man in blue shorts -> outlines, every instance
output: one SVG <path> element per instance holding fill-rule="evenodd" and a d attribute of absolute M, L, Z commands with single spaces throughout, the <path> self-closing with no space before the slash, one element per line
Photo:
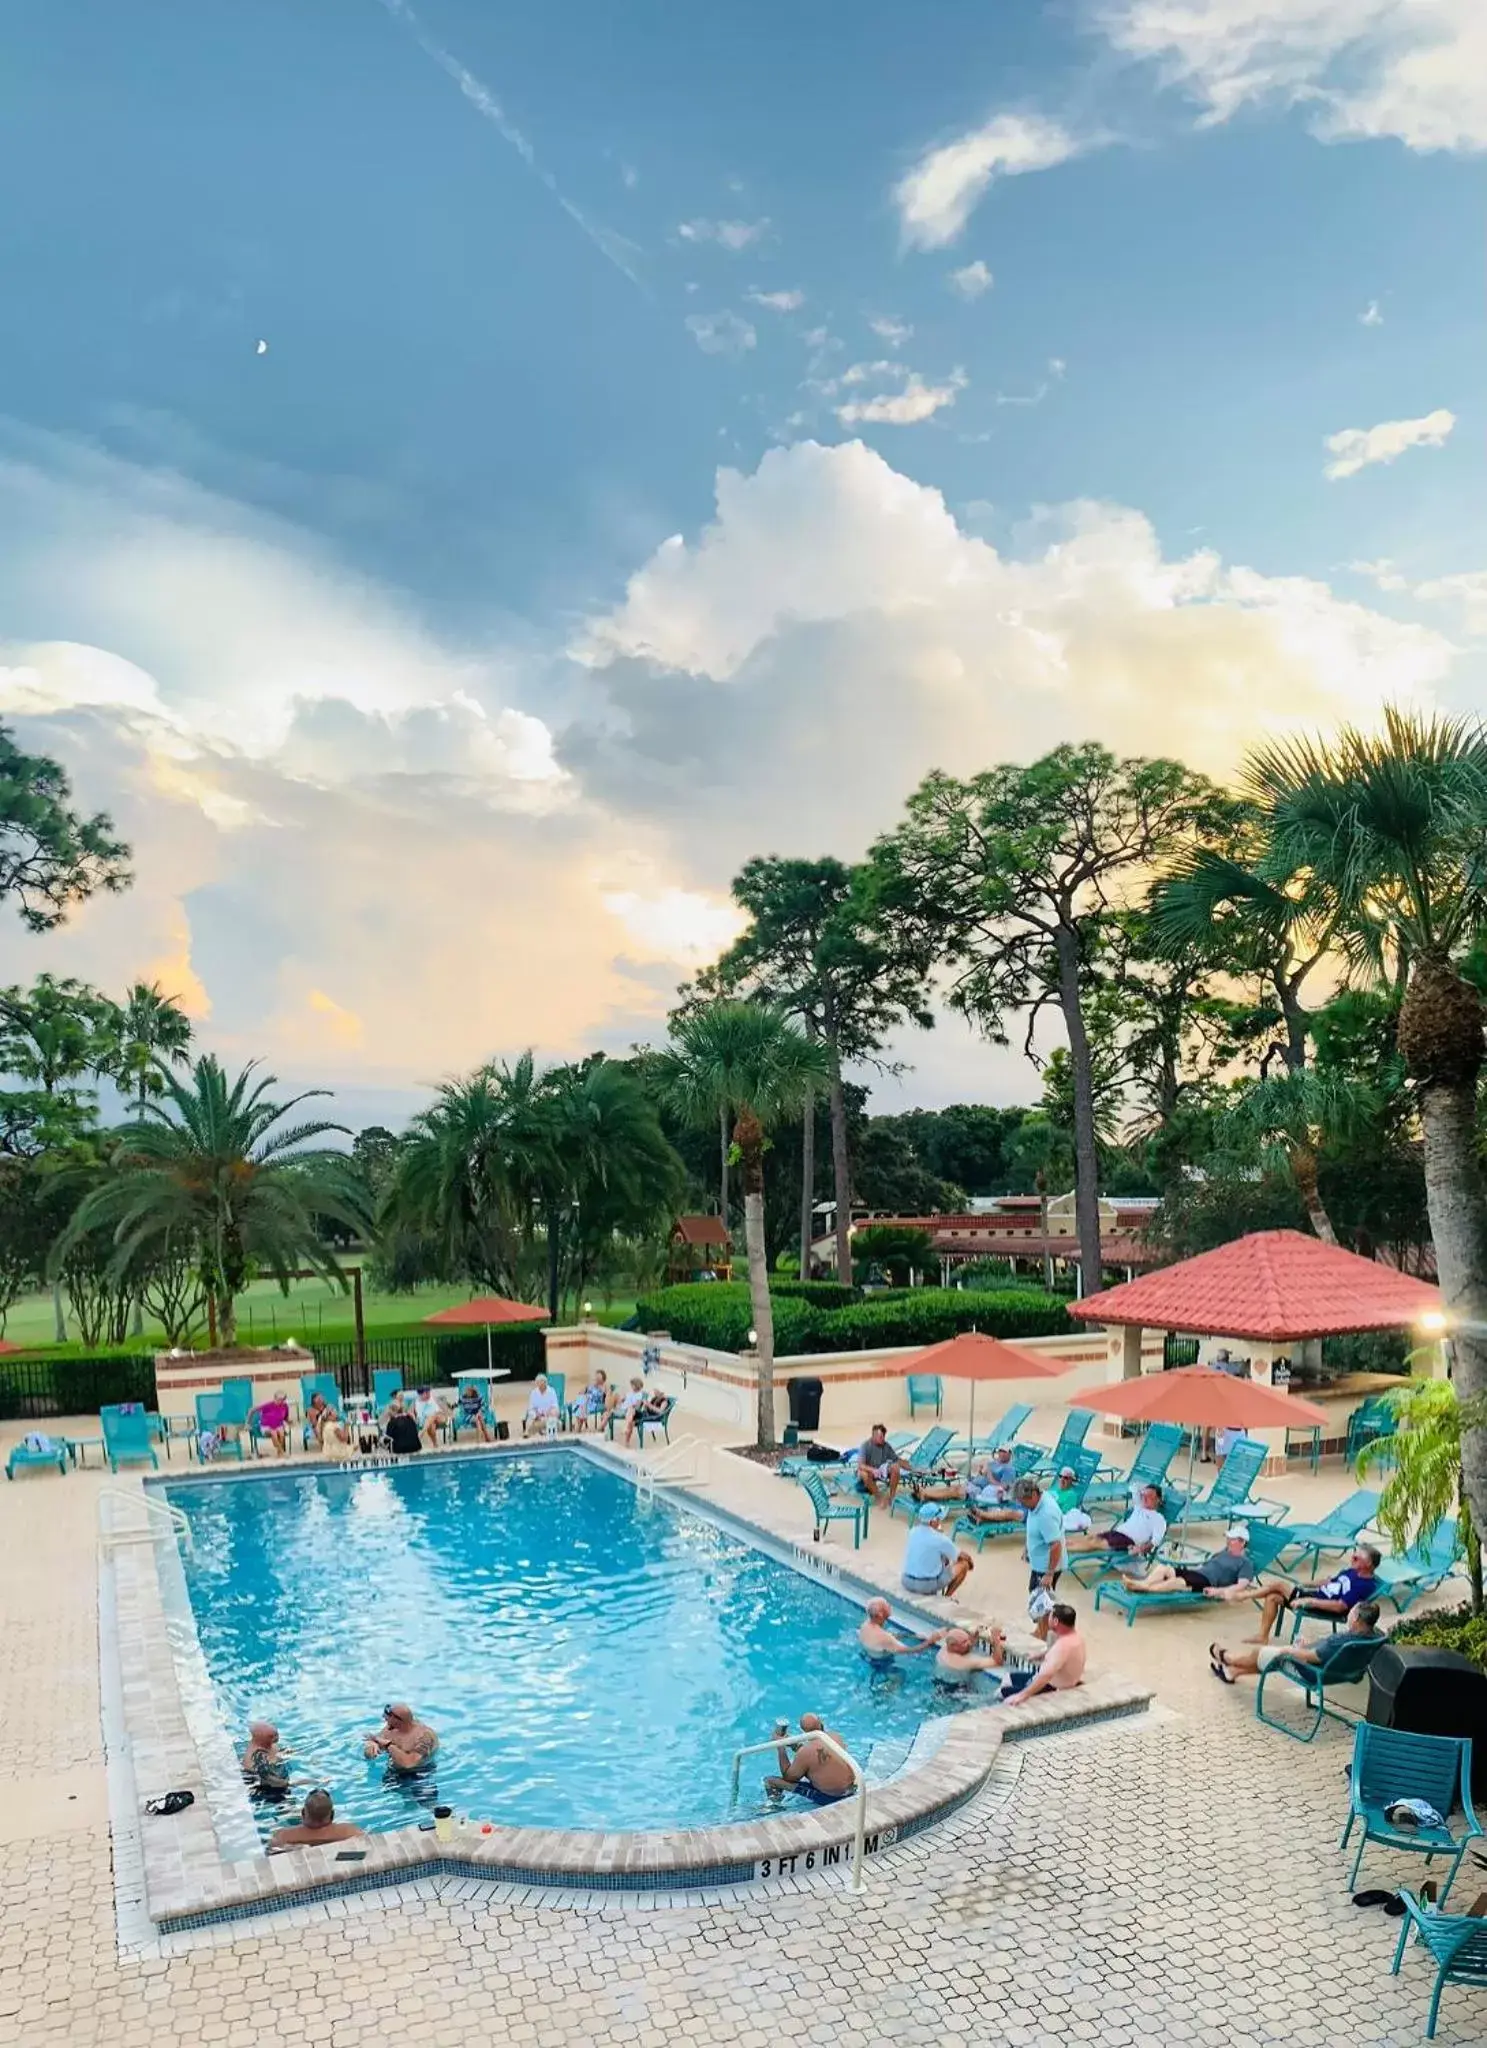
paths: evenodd
<path fill-rule="evenodd" d="M 792 1791 L 819 1805 L 834 1803 L 854 1790 L 854 1777 L 849 1765 L 824 1744 L 811 1738 L 821 1733 L 829 1734 L 834 1742 L 842 1746 L 842 1738 L 833 1731 L 825 1730 L 819 1715 L 807 1713 L 800 1718 L 801 1739 L 787 1743 L 788 1723 L 778 1722 L 775 1733 L 782 1739 L 778 1751 L 779 1775 L 765 1779 L 765 1790 L 773 1797 Z"/>
<path fill-rule="evenodd" d="M 946 1510 L 933 1503 L 927 1503 L 918 1508 L 916 1521 L 908 1537 L 902 1567 L 902 1585 L 907 1592 L 923 1596 L 942 1595 L 953 1598 L 973 1566 L 972 1559 L 944 1534 L 940 1527 Z"/>

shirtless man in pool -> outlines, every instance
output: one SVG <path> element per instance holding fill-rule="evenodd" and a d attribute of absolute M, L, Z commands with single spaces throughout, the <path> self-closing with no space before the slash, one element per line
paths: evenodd
<path fill-rule="evenodd" d="M 801 1739 L 791 1742 L 782 1739 L 778 1750 L 780 1774 L 765 1779 L 765 1790 L 774 1797 L 793 1790 L 817 1804 L 832 1803 L 852 1792 L 854 1782 L 852 1770 L 842 1759 L 822 1744 L 811 1739 L 816 1733 L 828 1733 L 838 1745 L 843 1739 L 833 1731 L 825 1730 L 819 1716 L 807 1712 L 800 1720 Z M 783 1739 L 787 1736 L 788 1724 L 781 1722 L 775 1732 Z"/>
<path fill-rule="evenodd" d="M 858 1642 L 865 1655 L 875 1660 L 922 1654 L 935 1646 L 946 1632 L 940 1630 L 922 1640 L 903 1641 L 892 1633 L 888 1626 L 891 1615 L 890 1603 L 878 1597 L 867 1604 L 865 1619 L 858 1631 Z"/>
<path fill-rule="evenodd" d="M 364 1754 L 369 1760 L 384 1754 L 395 1769 L 405 1772 L 416 1771 L 432 1758 L 438 1747 L 438 1737 L 432 1729 L 416 1720 L 412 1708 L 405 1703 L 384 1707 L 384 1728 L 364 1739 Z"/>

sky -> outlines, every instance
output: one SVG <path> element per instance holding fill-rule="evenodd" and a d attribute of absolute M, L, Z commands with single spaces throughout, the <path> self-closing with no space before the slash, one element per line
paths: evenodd
<path fill-rule="evenodd" d="M 253 6 L 18 0 L 0 90 L 0 249 L 0 718 L 66 764 L 84 808 L 106 807 L 134 847 L 136 883 L 40 939 L 0 923 L 0 982 L 77 973 L 109 989 L 157 978 L 223 1058 L 333 1087 L 347 1122 L 400 1121 L 440 1079 L 532 1045 L 547 1059 L 660 1038 L 673 991 L 735 933 L 728 879 L 754 853 L 859 857 L 931 767 L 962 774 L 1085 737 L 1228 774 L 1258 736 L 1372 719 L 1391 700 L 1469 711 L 1487 702 L 1487 504 L 1481 485 L 1487 14 L 1478 0 L 937 0 L 828 9 L 456 0 L 254 0 Z M 1037 1075 L 953 1020 L 894 1047 L 908 1069 L 874 1083 L 877 1104 L 1034 1098 Z"/>

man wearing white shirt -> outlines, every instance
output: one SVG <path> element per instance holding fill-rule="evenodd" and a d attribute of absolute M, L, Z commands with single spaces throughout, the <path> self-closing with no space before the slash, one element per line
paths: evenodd
<path fill-rule="evenodd" d="M 1149 1485 L 1142 1487 L 1138 1504 L 1124 1519 L 1109 1530 L 1066 1537 L 1067 1547 L 1071 1554 L 1107 1552 L 1131 1556 L 1151 1556 L 1166 1538 L 1168 1524 L 1161 1511 L 1162 1497 L 1159 1487 Z"/>
<path fill-rule="evenodd" d="M 559 1425 L 560 1409 L 556 1393 L 549 1384 L 545 1374 L 539 1374 L 534 1382 L 523 1424 L 523 1435 L 555 1434 Z"/>

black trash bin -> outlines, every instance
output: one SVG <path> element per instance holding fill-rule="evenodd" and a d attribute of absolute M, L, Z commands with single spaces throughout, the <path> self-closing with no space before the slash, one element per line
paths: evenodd
<path fill-rule="evenodd" d="M 1487 1799 L 1487 1672 L 1459 1653 L 1447 1649 L 1384 1644 L 1369 1666 L 1369 1696 L 1366 1717 L 1369 1722 L 1413 1733 L 1467 1737 L 1473 1742 L 1472 1790 L 1474 1801 Z"/>
<path fill-rule="evenodd" d="M 788 1383 L 788 1394 L 790 1419 L 799 1431 L 813 1433 L 819 1428 L 823 1381 L 818 1376 L 794 1377 Z"/>

